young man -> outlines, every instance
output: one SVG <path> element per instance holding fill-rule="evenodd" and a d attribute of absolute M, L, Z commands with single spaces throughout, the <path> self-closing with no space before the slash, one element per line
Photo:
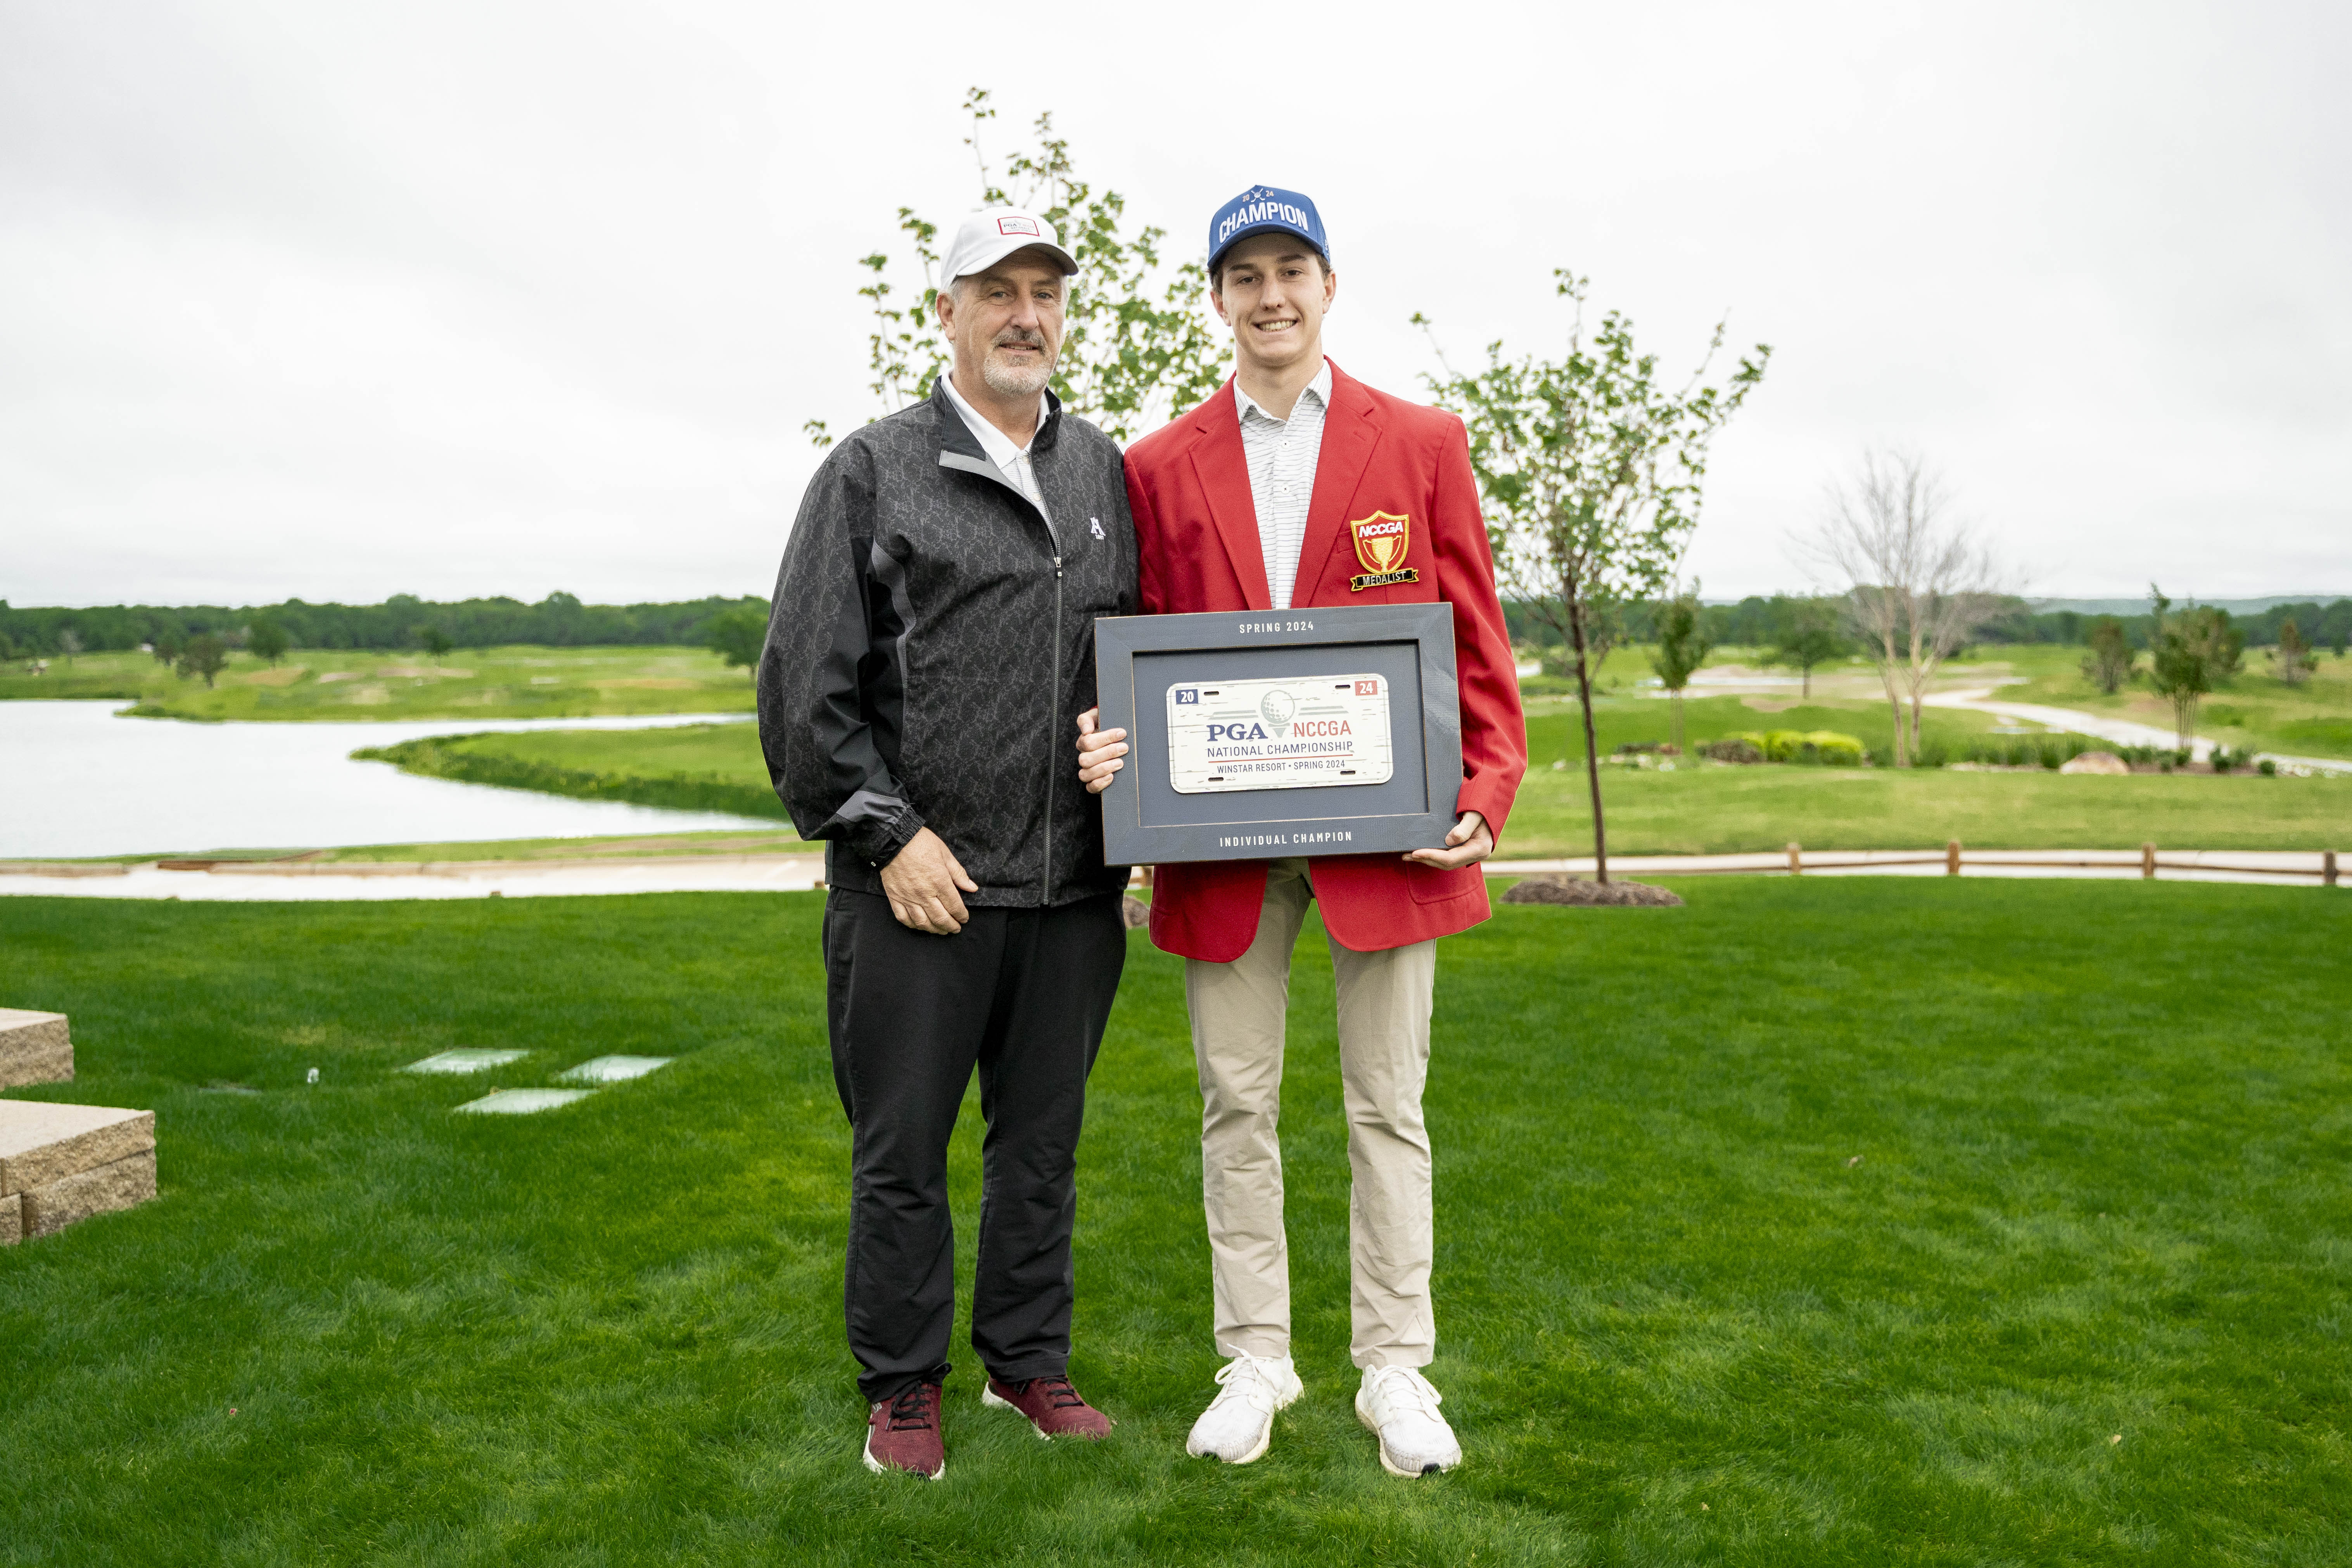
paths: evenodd
<path fill-rule="evenodd" d="M 1257 186 L 1221 208 L 1210 226 L 1211 300 L 1236 339 L 1236 376 L 1206 403 L 1129 449 L 1126 462 L 1146 614 L 1443 601 L 1454 605 L 1464 757 L 1456 824 L 1443 847 L 1407 854 L 1160 866 L 1154 886 L 1151 940 L 1187 960 L 1187 995 L 1203 1102 L 1203 1173 L 1222 1390 L 1193 1426 L 1187 1451 L 1245 1464 L 1267 1451 L 1274 1414 L 1303 1392 L 1294 1364 L 1277 1118 L 1290 956 L 1309 900 L 1320 902 L 1334 968 L 1351 1172 L 1352 1359 L 1363 1373 L 1355 1405 L 1391 1474 L 1420 1477 L 1459 1463 L 1460 1448 L 1421 1369 L 1433 1358 L 1432 1156 L 1422 1114 L 1438 939 L 1488 916 L 1483 872 L 1526 766 L 1526 742 L 1512 658 L 1461 423 L 1450 415 L 1371 391 L 1324 358 L 1320 331 L 1338 288 L 1320 217 L 1305 195 Z M 1124 731 L 1094 731 L 1092 713 L 1079 719 L 1081 777 L 1097 793 L 1123 765 Z"/>
<path fill-rule="evenodd" d="M 977 1066 L 987 1127 L 972 1341 L 989 1375 L 981 1403 L 1018 1411 L 1044 1436 L 1103 1436 L 1110 1426 L 1069 1384 L 1075 1162 L 1087 1085 L 1126 953 L 1120 902 L 1129 870 L 1103 865 L 1099 814 L 1086 800 L 1063 738 L 1094 691 L 1092 619 L 1135 606 L 1135 555 L 1118 447 L 1093 426 L 1063 413 L 1047 386 L 1064 337 L 1066 279 L 1077 268 L 1050 224 L 1034 213 L 999 207 L 969 217 L 948 252 L 938 313 L 954 363 L 926 402 L 869 425 L 836 445 L 811 482 L 785 552 L 759 677 L 760 732 L 775 788 L 804 836 L 829 840 L 824 938 L 834 1076 L 854 1132 L 845 1289 L 847 1331 L 869 1411 L 863 1458 L 871 1469 L 942 1476 L 941 1393 L 954 1307 L 954 1258 L 945 1157 L 963 1093 Z"/>

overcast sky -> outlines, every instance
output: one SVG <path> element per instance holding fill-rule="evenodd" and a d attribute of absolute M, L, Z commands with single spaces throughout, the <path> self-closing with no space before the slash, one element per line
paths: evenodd
<path fill-rule="evenodd" d="M 1691 360 L 1727 308 L 1735 341 L 1775 346 L 1768 383 L 1719 443 L 1691 563 L 1710 597 L 1801 584 L 1786 542 L 1866 441 L 1928 453 L 2042 594 L 2352 592 L 2352 24 L 2346 5 L 1463 5 L 1254 9 L 638 4 L 156 4 L 150 0 L 0 0 L 0 595 L 18 604 L 576 595 L 600 601 L 765 591 L 814 454 L 799 426 L 870 417 L 856 258 L 888 244 L 902 204 L 952 222 L 975 198 L 957 105 L 969 84 L 997 91 L 999 142 L 1050 108 L 1081 165 L 1195 258 L 1216 204 L 1258 182 L 1307 191 L 1327 218 L 1342 281 L 1326 346 L 1349 372 L 1410 396 L 1432 362 L 1407 317 L 1428 312 L 1458 360 L 1491 339 L 1550 350 L 1566 326 L 1549 278 L 1572 265 L 1674 364 Z"/>

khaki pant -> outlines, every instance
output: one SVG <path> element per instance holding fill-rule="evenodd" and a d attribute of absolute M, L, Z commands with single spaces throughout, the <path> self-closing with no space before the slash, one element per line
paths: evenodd
<path fill-rule="evenodd" d="M 1312 891 L 1305 859 L 1272 861 L 1257 935 L 1247 952 L 1230 964 L 1187 961 L 1186 989 L 1202 1091 L 1204 1205 L 1213 1259 L 1216 1342 L 1221 1354 L 1289 1355 L 1291 1314 L 1277 1124 L 1291 956 Z M 1433 1358 L 1432 1156 L 1422 1112 L 1436 965 L 1433 941 L 1370 953 L 1356 952 L 1329 942 L 1336 979 L 1339 1037 L 1352 1181 L 1350 1220 L 1352 1359 L 1359 1367 L 1427 1365 Z"/>

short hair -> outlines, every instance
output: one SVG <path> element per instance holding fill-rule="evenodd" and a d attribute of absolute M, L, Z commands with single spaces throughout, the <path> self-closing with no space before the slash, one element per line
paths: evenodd
<path fill-rule="evenodd" d="M 1213 291 L 1222 293 L 1222 277 L 1232 250 L 1238 247 L 1238 241 L 1224 252 L 1208 268 L 1208 285 Z M 1322 274 L 1328 276 L 1330 270 L 1329 262 L 1323 253 L 1310 243 L 1302 241 L 1307 253 L 1316 260 Z"/>

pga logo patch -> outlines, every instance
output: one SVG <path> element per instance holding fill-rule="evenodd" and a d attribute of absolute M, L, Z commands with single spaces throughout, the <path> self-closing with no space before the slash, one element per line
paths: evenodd
<path fill-rule="evenodd" d="M 1198 689 L 1191 688 L 1180 688 L 1175 690 L 1174 700 L 1178 705 L 1197 705 L 1200 700 Z"/>

